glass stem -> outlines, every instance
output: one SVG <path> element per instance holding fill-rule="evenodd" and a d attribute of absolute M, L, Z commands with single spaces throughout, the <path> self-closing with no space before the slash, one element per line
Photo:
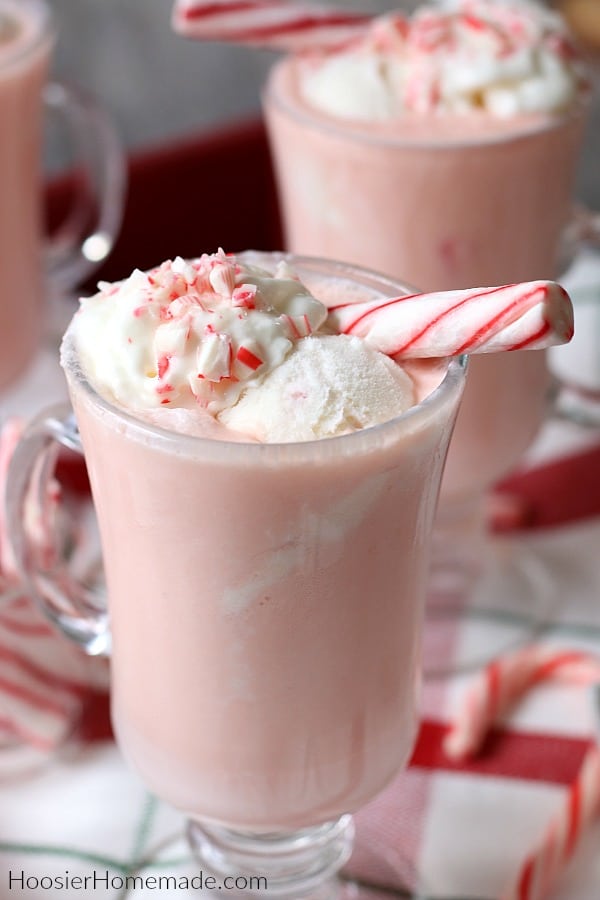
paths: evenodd
<path fill-rule="evenodd" d="M 193 853 L 202 866 L 203 873 L 214 875 L 221 883 L 226 878 L 233 879 L 227 885 L 237 888 L 240 894 L 248 896 L 259 895 L 275 897 L 306 898 L 313 900 L 329 900 L 337 895 L 336 876 L 351 855 L 354 831 L 351 815 L 344 815 L 335 821 L 302 830 L 261 834 L 234 830 L 192 819 L 188 821 L 187 836 Z"/>

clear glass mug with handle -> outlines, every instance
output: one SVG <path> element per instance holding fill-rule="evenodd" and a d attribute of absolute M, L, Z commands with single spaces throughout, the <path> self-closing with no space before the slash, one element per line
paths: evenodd
<path fill-rule="evenodd" d="M 117 134 L 103 108 L 69 84 L 48 80 L 48 70 L 57 30 L 46 0 L 0 0 L 0 115 L 3 123 L 0 138 L 0 390 L 4 389 L 24 371 L 40 345 L 49 301 L 69 292 L 106 258 L 112 248 L 121 221 L 125 188 L 125 160 Z M 46 114 L 65 132 L 80 176 L 68 215 L 50 240 L 42 241 L 41 166 L 44 118 Z"/>
<path fill-rule="evenodd" d="M 400 276 L 420 290 L 446 290 L 559 277 L 584 241 L 600 240 L 598 217 L 580 210 L 572 218 L 574 181 L 589 108 L 587 91 L 569 109 L 550 116 L 473 120 L 468 117 L 414 116 L 399 124 L 345 119 L 315 109 L 302 99 L 301 84 L 306 60 L 290 54 L 272 66 L 263 95 L 263 107 L 277 178 L 287 250 L 331 256 Z M 549 568 L 500 546 L 489 535 L 490 489 L 518 465 L 551 412 L 556 391 L 543 350 L 530 353 L 486 354 L 473 359 L 442 483 L 427 611 L 432 653 L 427 670 L 441 674 L 483 663 L 540 627 L 556 601 Z M 479 620 L 490 623 L 512 616 L 516 626 L 494 627 L 470 647 L 458 647 L 456 638 L 461 622 Z"/>
<path fill-rule="evenodd" d="M 266 444 L 219 440 L 168 431 L 117 407 L 94 391 L 81 367 L 70 335 L 63 345 L 63 361 L 73 406 L 47 411 L 29 426 L 13 457 L 8 482 L 8 517 L 15 555 L 30 587 L 62 630 L 92 653 L 111 653 L 113 722 L 118 743 L 152 791 L 188 814 L 190 840 L 204 872 L 221 876 L 238 873 L 265 875 L 272 895 L 310 896 L 333 877 L 352 850 L 351 814 L 379 792 L 407 761 L 416 732 L 422 608 L 433 517 L 446 449 L 462 392 L 466 368 L 465 357 L 436 362 L 434 389 L 411 409 L 386 423 L 339 437 L 296 443 Z M 59 445 L 85 454 L 99 525 L 107 587 L 108 609 L 93 566 L 89 583 L 71 571 L 67 557 L 75 543 L 69 529 L 50 528 L 41 544 L 25 525 L 44 516 L 43 503 Z M 292 266 L 306 286 L 342 278 L 393 297 L 406 291 L 399 284 L 362 270 L 326 261 L 292 257 Z"/>

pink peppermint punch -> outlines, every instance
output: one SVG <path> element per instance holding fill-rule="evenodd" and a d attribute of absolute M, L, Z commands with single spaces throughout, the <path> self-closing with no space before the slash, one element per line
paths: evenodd
<path fill-rule="evenodd" d="M 172 13 L 172 27 L 178 34 L 200 40 L 220 41 L 244 45 L 283 50 L 303 49 L 308 46 L 325 48 L 342 44 L 362 33 L 372 17 L 325 6 L 300 3 L 291 3 L 284 0 L 177 0 Z"/>
<path fill-rule="evenodd" d="M 568 342 L 574 334 L 573 311 L 570 297 L 562 286 L 552 281 L 535 281 L 496 287 L 414 294 L 392 298 L 379 298 L 365 302 L 341 304 L 329 308 L 327 324 L 332 331 L 360 337 L 380 352 L 398 359 L 456 356 L 461 354 L 482 353 L 528 349 L 541 349 Z"/>

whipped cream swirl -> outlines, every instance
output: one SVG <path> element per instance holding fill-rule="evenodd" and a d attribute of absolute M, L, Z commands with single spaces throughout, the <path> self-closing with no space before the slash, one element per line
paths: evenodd
<path fill-rule="evenodd" d="M 376 19 L 365 36 L 344 49 L 310 57 L 300 63 L 300 91 L 305 101 L 318 110 L 337 117 L 359 120 L 385 121 L 410 113 L 468 113 L 479 110 L 500 118 L 533 113 L 551 113 L 563 111 L 576 101 L 586 83 L 582 62 L 562 18 L 533 0 L 446 0 L 434 6 L 422 6 L 409 20 L 397 12 Z"/>
<path fill-rule="evenodd" d="M 188 261 L 177 258 L 147 272 L 137 270 L 125 281 L 99 284 L 99 293 L 84 299 L 70 326 L 84 370 L 95 387 L 130 409 L 165 407 L 204 407 L 213 415 L 234 404 L 246 385 L 280 365 L 297 341 L 317 331 L 327 318 L 327 308 L 304 288 L 285 261 L 279 262 L 273 274 L 220 252 Z"/>

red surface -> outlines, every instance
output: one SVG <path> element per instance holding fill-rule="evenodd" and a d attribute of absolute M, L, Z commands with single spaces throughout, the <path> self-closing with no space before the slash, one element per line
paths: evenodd
<path fill-rule="evenodd" d="M 220 244 L 229 252 L 251 249 L 267 250 L 281 249 L 279 222 L 269 153 L 264 129 L 260 122 L 250 121 L 209 133 L 196 135 L 174 144 L 136 154 L 130 159 L 128 192 L 125 215 L 119 239 L 108 261 L 92 280 L 92 286 L 98 279 L 115 280 L 128 275 L 134 267 L 145 269 L 177 255 L 189 257 L 215 251 Z M 51 227 L 58 222 L 69 201 L 70 178 L 66 177 L 50 185 L 48 193 L 48 216 Z"/>
<path fill-rule="evenodd" d="M 600 514 L 600 433 L 599 444 L 590 449 L 577 454 L 566 460 L 562 459 L 552 462 L 533 470 L 512 476 L 501 484 L 498 490 L 518 495 L 527 509 L 527 518 L 522 527 L 527 529 L 557 526 L 595 516 Z"/>
<path fill-rule="evenodd" d="M 589 740 L 542 733 L 529 733 L 495 729 L 491 731 L 482 749 L 474 759 L 459 763 L 451 762 L 443 752 L 442 743 L 448 728 L 445 724 L 426 719 L 421 722 L 420 731 L 410 764 L 423 769 L 458 772 L 548 783 L 567 786 L 576 779 L 584 757 L 590 746 Z"/>

